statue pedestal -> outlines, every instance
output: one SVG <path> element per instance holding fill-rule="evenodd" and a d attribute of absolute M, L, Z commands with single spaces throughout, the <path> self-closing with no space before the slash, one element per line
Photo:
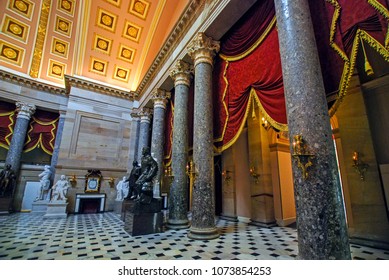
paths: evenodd
<path fill-rule="evenodd" d="M 161 212 L 162 206 L 162 198 L 153 198 L 149 204 L 143 204 L 138 201 L 128 200 L 123 201 L 122 212 L 121 218 L 124 222 L 124 228 L 126 232 L 133 236 L 144 235 L 163 232 L 163 213 Z"/>
<path fill-rule="evenodd" d="M 0 215 L 6 215 L 12 212 L 12 197 L 0 197 Z"/>
<path fill-rule="evenodd" d="M 39 213 L 43 213 L 47 212 L 47 208 L 49 203 L 49 201 L 45 200 L 37 200 L 39 201 L 34 201 L 32 204 L 32 208 L 31 212 Z"/>
<path fill-rule="evenodd" d="M 56 201 L 52 202 L 49 202 L 47 205 L 47 209 L 46 214 L 42 217 L 47 218 L 67 218 L 66 208 L 68 204 L 67 202 L 63 201 Z"/>
<path fill-rule="evenodd" d="M 121 215 L 122 211 L 122 209 L 123 201 L 121 200 L 119 201 L 115 200 L 114 205 L 114 213 Z"/>

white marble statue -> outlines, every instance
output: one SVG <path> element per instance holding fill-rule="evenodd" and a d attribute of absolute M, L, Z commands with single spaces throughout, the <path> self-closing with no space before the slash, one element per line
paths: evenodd
<path fill-rule="evenodd" d="M 47 165 L 44 166 L 44 171 L 37 176 L 40 178 L 40 193 L 36 200 L 45 200 L 46 197 L 50 198 L 49 197 L 47 194 L 48 194 L 50 187 L 50 180 L 52 172 L 51 170 L 51 166 Z"/>
<path fill-rule="evenodd" d="M 116 186 L 117 195 L 115 200 L 118 201 L 122 201 L 128 196 L 129 190 L 129 184 L 127 179 L 126 176 L 123 176 L 123 178 L 121 181 L 120 180 Z"/>
<path fill-rule="evenodd" d="M 67 180 L 65 175 L 61 175 L 60 180 L 57 181 L 52 188 L 52 194 L 51 201 L 62 201 L 66 202 L 67 198 L 66 197 L 68 189 L 70 186 L 68 181 Z"/>

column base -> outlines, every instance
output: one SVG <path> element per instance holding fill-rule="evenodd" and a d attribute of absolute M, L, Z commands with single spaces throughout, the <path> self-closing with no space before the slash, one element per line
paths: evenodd
<path fill-rule="evenodd" d="M 190 224 L 188 219 L 184 220 L 168 219 L 167 225 L 166 223 L 167 228 L 172 229 L 185 229 L 190 227 Z"/>
<path fill-rule="evenodd" d="M 220 235 L 218 230 L 216 227 L 212 228 L 195 228 L 191 227 L 189 232 L 187 236 L 189 237 L 187 238 L 198 240 L 209 240 L 218 238 Z"/>
<path fill-rule="evenodd" d="M 225 215 L 221 214 L 219 217 L 220 219 L 225 220 L 231 221 L 234 222 L 238 222 L 238 220 L 237 216 L 233 216 Z"/>
<path fill-rule="evenodd" d="M 266 222 L 253 221 L 251 221 L 247 224 L 256 226 L 260 227 L 264 227 L 269 228 L 277 226 L 277 225 L 275 221 L 264 223 Z"/>

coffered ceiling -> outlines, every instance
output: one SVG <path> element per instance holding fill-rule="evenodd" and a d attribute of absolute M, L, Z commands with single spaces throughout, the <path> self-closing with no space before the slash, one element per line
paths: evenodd
<path fill-rule="evenodd" d="M 0 5 L 0 68 L 31 78 L 58 86 L 64 87 L 64 75 L 76 76 L 128 91 L 135 91 L 187 4 L 190 0 L 34 0 L 1 0 Z"/>

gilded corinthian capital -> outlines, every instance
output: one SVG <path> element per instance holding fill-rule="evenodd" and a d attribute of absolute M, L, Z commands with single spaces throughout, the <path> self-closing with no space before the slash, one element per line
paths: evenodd
<path fill-rule="evenodd" d="M 219 41 L 215 41 L 211 38 L 206 36 L 203 32 L 199 32 L 195 38 L 189 43 L 189 45 L 187 49 L 188 50 L 188 54 L 191 56 L 194 61 L 194 65 L 197 66 L 197 64 L 202 63 L 207 63 L 211 65 L 213 65 L 213 58 L 220 49 L 220 43 Z"/>
<path fill-rule="evenodd" d="M 174 81 L 174 83 L 175 87 L 180 84 L 185 85 L 189 87 L 190 85 L 191 79 L 194 71 L 193 66 L 188 63 L 187 63 L 182 60 L 178 60 L 175 65 L 171 68 L 170 73 L 170 75 Z"/>
<path fill-rule="evenodd" d="M 168 100 L 171 96 L 171 93 L 167 91 L 160 89 L 154 89 L 152 93 L 152 99 L 154 102 L 154 108 L 159 107 L 163 108 L 164 110 L 166 107 L 166 105 Z"/>

